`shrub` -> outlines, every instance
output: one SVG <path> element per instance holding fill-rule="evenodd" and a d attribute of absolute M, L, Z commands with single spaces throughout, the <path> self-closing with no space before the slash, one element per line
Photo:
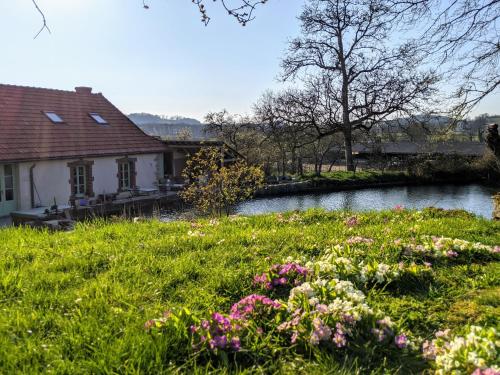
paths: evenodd
<path fill-rule="evenodd" d="M 222 161 L 223 149 L 212 147 L 205 147 L 188 159 L 183 175 L 189 182 L 180 195 L 183 200 L 193 205 L 198 209 L 203 212 L 220 216 L 224 213 L 228 216 L 231 209 L 236 203 L 250 198 L 263 183 L 264 176 L 263 172 L 259 167 L 251 166 L 240 160 L 226 166 Z"/>

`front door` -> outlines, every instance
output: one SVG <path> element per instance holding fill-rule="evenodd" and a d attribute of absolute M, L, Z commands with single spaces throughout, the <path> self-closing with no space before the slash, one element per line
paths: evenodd
<path fill-rule="evenodd" d="M 15 166 L 12 164 L 6 164 L 4 165 L 0 165 L 0 217 L 9 215 L 12 211 L 16 210 L 17 206 L 17 202 L 15 180 Z"/>

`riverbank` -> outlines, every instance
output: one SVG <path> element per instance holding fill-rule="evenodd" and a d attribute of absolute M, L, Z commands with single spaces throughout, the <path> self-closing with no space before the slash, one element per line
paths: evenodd
<path fill-rule="evenodd" d="M 450 329 L 450 335 L 464 335 L 469 324 L 485 327 L 495 326 L 499 312 L 500 264 L 497 256 L 474 244 L 479 243 L 490 246 L 500 245 L 500 223 L 474 217 L 465 212 L 427 209 L 422 211 L 397 210 L 367 213 L 327 212 L 316 210 L 307 212 L 162 223 L 154 220 L 136 223 L 121 221 L 98 221 L 77 224 L 74 232 L 52 233 L 24 228 L 0 229 L 0 320 L 0 372 L 5 373 L 35 373 L 49 371 L 55 373 L 166 373 L 247 372 L 314 373 L 421 373 L 436 365 L 422 356 L 422 343 L 433 338 L 436 331 Z M 292 344 L 290 331 L 277 329 L 274 324 L 288 317 L 287 309 L 280 304 L 287 302 L 290 286 L 271 290 L 259 287 L 253 276 L 265 274 L 275 264 L 286 264 L 291 258 L 310 268 L 312 285 L 314 262 L 323 261 L 335 268 L 340 266 L 336 259 L 348 259 L 356 273 L 321 274 L 324 281 L 332 277 L 350 280 L 373 314 L 363 308 L 358 324 L 337 335 L 339 346 L 326 341 L 316 344 L 303 336 L 313 326 L 305 314 L 301 327 L 306 330 Z M 199 325 L 215 311 L 226 313 L 235 302 L 251 294 L 263 294 L 278 302 L 270 321 L 249 320 L 228 348 L 213 350 L 200 344 Z M 426 253 L 412 252 L 433 243 L 427 236 L 443 236 L 472 242 L 444 256 L 433 250 Z M 390 329 L 381 341 L 374 334 L 380 314 L 390 318 Z M 371 270 L 384 269 L 378 282 Z M 335 330 L 335 322 L 324 318 Z"/>
<path fill-rule="evenodd" d="M 305 194 L 355 190 L 375 188 L 405 186 L 416 186 L 456 184 L 464 185 L 474 183 L 481 183 L 489 186 L 500 187 L 500 182 L 496 184 L 473 175 L 469 176 L 452 176 L 444 178 L 432 178 L 413 176 L 400 172 L 369 172 L 365 171 L 356 173 L 344 172 L 334 172 L 322 175 L 321 177 L 313 176 L 305 176 L 303 180 L 297 181 L 284 182 L 277 184 L 268 184 L 256 192 L 255 197 L 259 198 L 264 197 L 283 196 L 295 194 Z"/>

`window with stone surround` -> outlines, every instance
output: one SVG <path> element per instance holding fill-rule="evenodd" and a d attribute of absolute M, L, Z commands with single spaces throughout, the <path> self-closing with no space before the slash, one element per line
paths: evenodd
<path fill-rule="evenodd" d="M 124 191 L 136 188 L 136 166 L 135 166 L 137 159 L 135 158 L 130 158 L 127 157 L 116 160 L 118 167 L 118 172 L 117 174 L 119 191 Z"/>
<path fill-rule="evenodd" d="M 88 197 L 94 197 L 93 187 L 93 183 L 92 166 L 95 161 L 81 160 L 73 162 L 67 164 L 70 169 L 70 178 L 69 182 L 71 186 L 71 199 L 77 198 Z"/>

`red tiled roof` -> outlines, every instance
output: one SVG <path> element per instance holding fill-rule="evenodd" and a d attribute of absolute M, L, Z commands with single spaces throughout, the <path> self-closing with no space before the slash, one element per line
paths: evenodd
<path fill-rule="evenodd" d="M 165 151 L 165 144 L 145 134 L 101 94 L 92 94 L 90 89 L 81 88 L 76 91 L 66 91 L 0 84 L 0 161 L 25 161 L 32 160 L 140 154 L 161 152 Z M 49 120 L 43 112 L 56 112 L 65 122 L 56 124 Z M 107 121 L 108 125 L 99 125 L 88 113 L 98 113 Z"/>

